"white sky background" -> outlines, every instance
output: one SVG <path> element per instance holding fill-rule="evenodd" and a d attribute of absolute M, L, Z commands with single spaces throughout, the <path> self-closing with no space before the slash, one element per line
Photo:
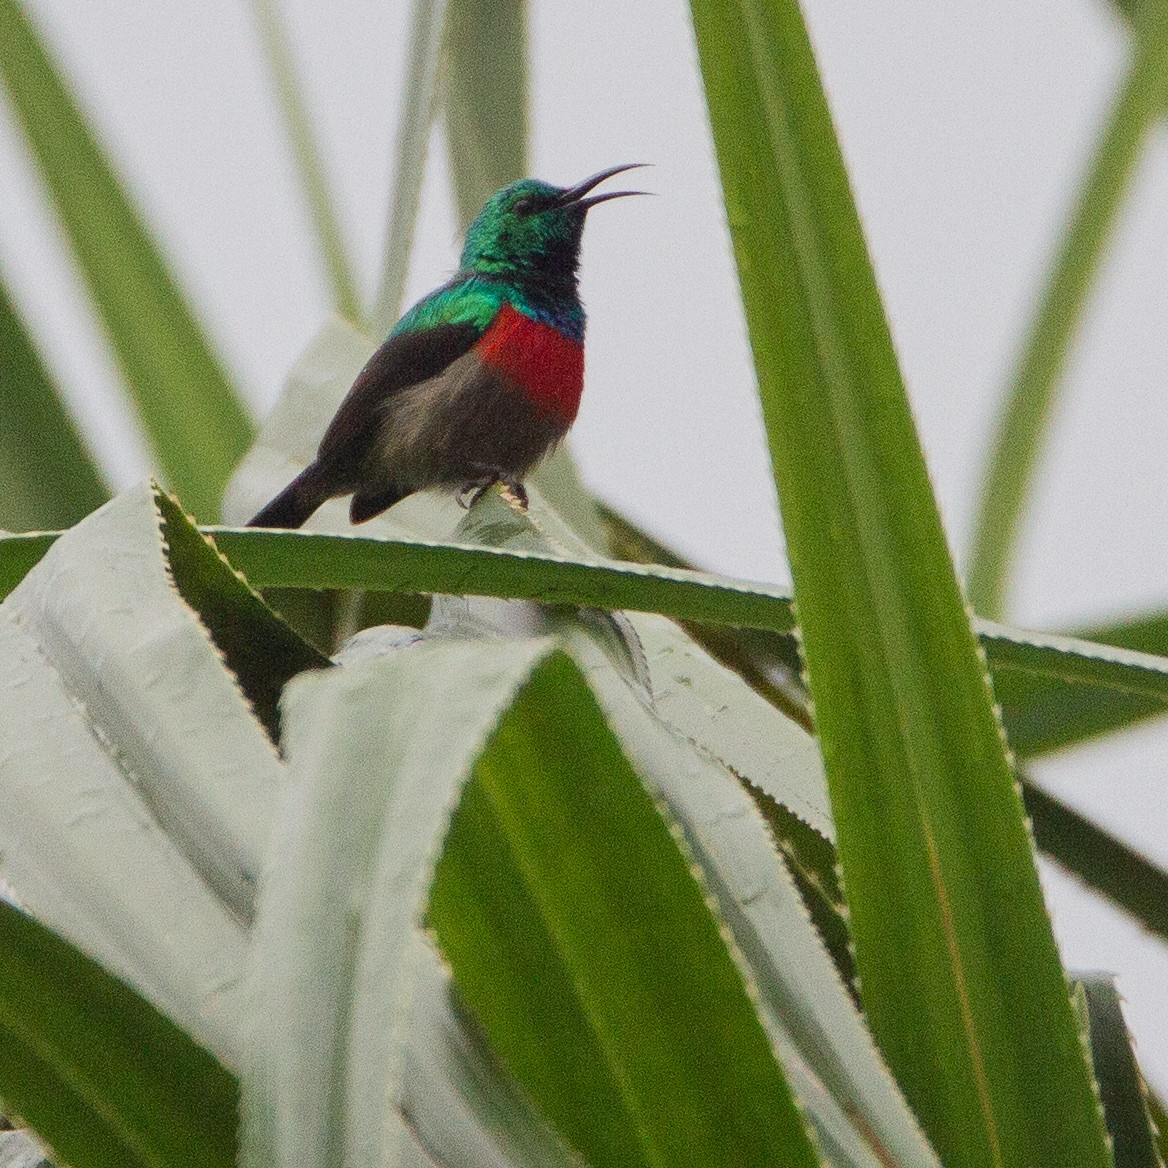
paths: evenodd
<path fill-rule="evenodd" d="M 976 480 L 1001 386 L 1072 193 L 1127 58 L 1127 37 L 1104 0 L 952 0 L 943 6 L 924 0 L 804 0 L 946 522 L 959 562 L 967 545 Z M 700 562 L 733 575 L 785 582 L 787 574 L 685 6 L 680 0 L 533 0 L 533 174 L 565 185 L 616 162 L 653 161 L 638 180 L 661 197 L 602 206 L 589 219 L 581 280 L 590 315 L 587 390 L 571 444 L 592 487 Z M 328 307 L 322 273 L 246 3 L 236 0 L 164 5 L 140 0 L 26 0 L 58 51 L 254 409 L 262 416 Z M 1168 603 L 1168 539 L 1164 455 L 1168 447 L 1168 304 L 1168 151 L 1160 131 L 1143 165 L 1074 358 L 1023 552 L 1014 623 L 1049 629 Z M 404 0 L 282 1 L 351 248 L 368 291 L 380 258 L 405 25 Z M 0 259 L 56 370 L 120 485 L 138 480 L 146 468 L 132 422 L 114 400 L 115 376 L 4 111 L 0 110 Z M 1168 1088 L 1168 952 L 1057 874 L 1046 881 L 1060 939 L 1071 967 L 1117 969 L 1145 1066 L 1162 1091 Z M 1054 789 L 1166 865 L 1168 729 L 1160 725 L 1108 740 L 1035 768 Z M 444 161 L 433 152 L 409 294 L 422 294 L 453 270 L 458 250 Z"/>

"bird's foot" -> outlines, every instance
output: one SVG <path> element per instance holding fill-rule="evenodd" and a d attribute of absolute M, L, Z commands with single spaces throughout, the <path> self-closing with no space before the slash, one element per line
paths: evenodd
<path fill-rule="evenodd" d="M 503 499 L 523 512 L 528 511 L 529 501 L 525 486 L 521 481 L 513 479 L 500 479 L 502 489 L 500 493 Z"/>
<path fill-rule="evenodd" d="M 467 511 L 494 485 L 499 481 L 497 477 L 492 476 L 487 478 L 469 481 L 463 485 L 456 496 L 458 504 Z"/>
<path fill-rule="evenodd" d="M 501 495 L 507 502 L 525 512 L 528 508 L 528 497 L 524 484 L 518 479 L 502 471 L 487 467 L 476 466 L 471 469 L 483 471 L 481 476 L 464 484 L 457 496 L 460 506 L 468 510 L 493 486 L 497 484 L 501 486 Z"/>

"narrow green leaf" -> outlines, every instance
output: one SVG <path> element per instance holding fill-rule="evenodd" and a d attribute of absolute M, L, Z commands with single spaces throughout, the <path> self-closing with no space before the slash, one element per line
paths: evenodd
<path fill-rule="evenodd" d="M 21 1115 L 63 1160 L 79 1168 L 108 1168 L 112 1164 L 183 1168 L 191 1164 L 235 1166 L 236 1082 L 215 1059 L 138 995 L 105 972 L 98 965 L 9 904 L 0 899 L 0 1094 L 9 1110 Z"/>
<path fill-rule="evenodd" d="M 380 338 L 386 335 L 397 319 L 405 287 L 436 96 L 447 0 L 413 0 L 408 38 L 406 69 L 402 82 L 402 103 L 396 142 L 391 195 L 381 276 L 369 320 L 370 335 Z"/>
<path fill-rule="evenodd" d="M 1088 301 L 1089 294 L 1151 126 L 1162 113 L 1168 84 L 1168 5 L 1153 0 L 1141 5 L 1136 20 L 1134 57 L 1088 171 L 1006 398 L 984 479 L 968 575 L 969 598 L 976 612 L 986 617 L 1000 617 L 1005 606 L 1007 586 L 1026 507 L 1059 383 Z"/>
<path fill-rule="evenodd" d="M 999 638 L 1002 627 L 979 621 L 978 627 L 994 676 L 994 691 L 1002 710 L 1012 748 L 1020 757 L 1035 757 L 1163 713 L 1168 709 L 1160 698 L 1160 686 L 1129 685 L 1125 679 L 1127 663 L 1141 662 L 1154 668 L 1163 657 L 1041 634 L 1018 636 L 1011 631 Z M 1078 666 L 1093 656 L 1096 664 L 1085 670 Z M 1074 654 L 1079 662 L 1071 666 L 1069 654 Z"/>
<path fill-rule="evenodd" d="M 692 572 L 618 563 L 590 564 L 552 556 L 478 546 L 254 529 L 205 528 L 225 555 L 257 587 L 359 588 L 374 591 L 438 592 L 541 600 L 545 603 L 662 612 L 687 619 L 715 621 L 790 632 L 794 624 L 789 599 L 776 591 Z"/>
<path fill-rule="evenodd" d="M 1045 791 L 1032 780 L 1023 778 L 1023 798 L 1031 820 L 1036 841 L 1041 850 L 1089 887 L 1107 898 L 1149 930 L 1168 941 L 1168 875 L 1143 855 Z"/>
<path fill-rule="evenodd" d="M 0 0 L 0 76 L 70 241 L 166 480 L 203 520 L 217 517 L 222 489 L 253 438 L 251 422 L 167 266 L 115 174 L 19 0 Z"/>
<path fill-rule="evenodd" d="M 1133 616 L 1101 626 L 1091 626 L 1070 634 L 1077 638 L 1151 654 L 1168 656 L 1168 612 L 1150 612 Z"/>
<path fill-rule="evenodd" d="M 543 553 L 461 544 L 436 543 L 405 536 L 390 538 L 210 527 L 202 529 L 255 588 L 299 590 L 359 589 L 371 592 L 436 593 L 491 596 L 595 608 L 655 612 L 680 621 L 762 630 L 769 636 L 790 637 L 795 625 L 790 598 L 775 590 L 693 571 L 601 560 L 581 561 Z M 1112 701 L 1117 706 L 1116 724 L 1168 708 L 1168 659 L 1063 637 L 1030 633 L 987 622 L 975 624 L 1000 696 L 1012 744 L 1024 756 L 1046 747 L 1047 722 L 1071 716 L 1072 707 L 1086 696 L 1088 709 Z M 0 534 L 0 600 L 59 538 L 61 533 Z M 1052 704 L 1068 713 L 1045 714 Z M 1085 736 L 1082 726 L 1073 739 Z"/>
<path fill-rule="evenodd" d="M 1147 1103 L 1147 1091 L 1134 1052 L 1122 1011 L 1120 998 L 1113 976 L 1106 974 L 1086 974 L 1075 977 L 1085 996 L 1089 1023 L 1091 1057 L 1100 1091 L 1107 1127 L 1112 1140 L 1115 1168 L 1163 1168 Z"/>
<path fill-rule="evenodd" d="M 789 634 L 795 625 L 790 598 L 775 590 L 692 571 L 605 561 L 581 562 L 543 553 L 413 540 L 244 529 L 205 528 L 225 555 L 256 587 L 344 588 L 498 596 L 588 607 L 653 612 L 686 621 L 704 621 Z M 1022 736 L 1031 705 L 1050 694 L 1086 688 L 1133 703 L 1155 703 L 1168 710 L 1168 659 L 1042 634 L 1033 634 L 979 621 L 978 633 L 996 682 L 1014 686 L 1006 711 L 1012 734 L 1016 717 Z M 17 536 L 17 556 L 26 560 L 30 552 Z M 8 541 L 0 537 L 0 564 Z"/>
<path fill-rule="evenodd" d="M 527 175 L 528 89 L 526 50 L 526 0 L 448 0 L 445 37 L 444 103 L 451 168 L 461 228 L 465 229 L 491 194 L 501 187 Z"/>
<path fill-rule="evenodd" d="M 333 305 L 338 314 L 355 323 L 361 319 L 356 283 L 347 253 L 309 114 L 304 102 L 290 44 L 274 0 L 252 0 L 252 7 L 283 114 L 287 132 L 298 166 L 301 183 L 315 226 L 319 249 L 332 287 Z"/>
<path fill-rule="evenodd" d="M 574 1144 L 596 1165 L 819 1163 L 725 945 L 677 846 L 626 760 L 576 667 L 564 656 L 553 656 L 534 673 L 481 756 L 454 822 L 432 895 L 430 917 L 460 985 L 503 1058 Z M 541 973 L 538 983 L 503 972 L 529 959 Z M 534 1000 L 529 985 L 542 987 Z"/>
<path fill-rule="evenodd" d="M 693 0 L 691 6 L 791 562 L 817 727 L 831 794 L 865 1008 L 885 1055 L 946 1165 L 1110 1165 L 1105 1133 L 1035 871 L 1033 854 L 985 674 L 949 555 L 810 43 L 796 0 Z"/>
<path fill-rule="evenodd" d="M 0 527 L 24 531 L 71 526 L 106 500 L 109 491 L 69 412 L 52 383 L 4 287 L 0 281 L 0 436 Z"/>
<path fill-rule="evenodd" d="M 1168 1160 L 1168 1110 L 1155 1092 L 1149 1091 L 1147 1097 L 1147 1103 L 1155 1134 L 1157 1145 L 1157 1149 L 1162 1159 Z"/>

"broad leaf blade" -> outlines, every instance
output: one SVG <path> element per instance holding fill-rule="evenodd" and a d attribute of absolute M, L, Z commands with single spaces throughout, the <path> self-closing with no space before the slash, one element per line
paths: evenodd
<path fill-rule="evenodd" d="M 2 283 L 0 283 L 0 492 L 0 528 L 27 531 L 71 526 L 108 499 L 106 486 L 69 413 L 53 385 Z"/>
<path fill-rule="evenodd" d="M 252 424 L 165 262 L 122 187 L 19 0 L 0 0 L 0 76 L 49 190 L 167 481 L 203 520 L 218 516 L 220 496 L 231 472 L 252 441 Z"/>
<path fill-rule="evenodd" d="M 554 555 L 508 551 L 469 544 L 439 543 L 421 539 L 377 539 L 360 536 L 212 528 L 206 529 L 229 560 L 257 587 L 346 587 L 390 591 L 432 592 L 534 599 L 548 603 L 662 612 L 688 619 L 720 621 L 790 632 L 794 625 L 789 598 L 775 590 L 681 570 L 614 563 L 586 563 Z"/>
<path fill-rule="evenodd" d="M 236 1084 L 231 1075 L 189 1036 L 91 960 L 0 899 L 0 1096 L 75 1168 L 107 1168 L 112 1163 L 167 1168 L 196 1164 L 229 1168 L 235 1164 Z"/>
<path fill-rule="evenodd" d="M 693 0 L 695 28 L 790 555 L 819 738 L 826 763 L 865 1006 L 882 1049 L 946 1164 L 1110 1164 L 1105 1134 L 1035 871 L 1032 850 L 982 665 L 948 553 L 812 50 L 796 0 Z"/>
<path fill-rule="evenodd" d="M 503 1058 L 591 1163 L 814 1164 L 818 1163 L 733 963 L 680 853 L 609 730 L 591 692 L 567 657 L 555 656 L 537 670 L 495 732 L 452 824 L 450 844 L 437 873 L 430 915 L 460 985 Z M 507 976 L 508 957 L 497 944 L 500 932 L 544 955 L 540 998 L 531 1003 L 530 981 Z M 526 897 L 508 894 L 518 885 Z"/>

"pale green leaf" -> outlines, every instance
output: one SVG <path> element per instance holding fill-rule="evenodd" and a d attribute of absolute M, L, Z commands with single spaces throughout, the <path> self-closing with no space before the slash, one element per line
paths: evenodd
<path fill-rule="evenodd" d="M 0 873 L 37 916 L 136 988 L 228 1062 L 237 1061 L 245 1008 L 240 985 L 254 885 L 262 866 L 273 809 L 284 782 L 282 765 L 208 634 L 173 585 L 152 492 L 144 488 L 119 497 L 64 535 L 0 608 L 0 803 Z"/>
<path fill-rule="evenodd" d="M 260 901 L 255 934 L 256 1014 L 243 1085 L 243 1163 L 273 1168 L 396 1163 L 418 1145 L 400 1117 L 404 1096 L 403 1068 L 412 1028 L 415 982 L 427 948 L 418 931 L 429 882 L 458 792 L 499 716 L 547 645 L 540 642 L 502 646 L 466 642 L 417 646 L 374 660 L 351 659 L 336 670 L 302 677 L 289 687 L 285 701 L 285 749 L 296 782 L 273 848 L 273 866 Z"/>

